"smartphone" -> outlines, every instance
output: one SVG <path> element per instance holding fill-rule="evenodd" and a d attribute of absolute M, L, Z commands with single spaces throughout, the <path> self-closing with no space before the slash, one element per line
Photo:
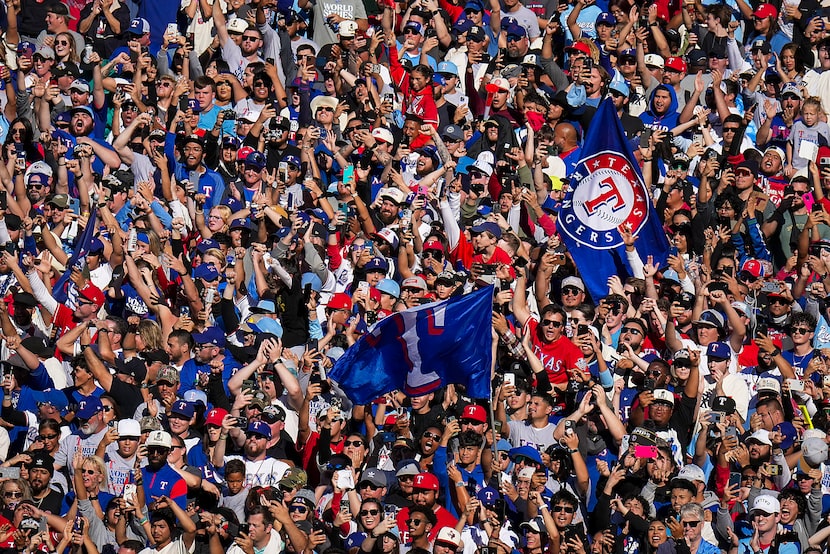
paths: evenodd
<path fill-rule="evenodd" d="M 650 141 L 653 131 L 652 129 L 647 127 L 641 132 L 640 137 L 640 144 L 643 145 L 648 145 Z"/>
<path fill-rule="evenodd" d="M 385 505 L 384 506 L 384 512 L 385 518 L 393 518 L 397 516 L 398 510 L 396 506 L 392 504 L 387 504 Z"/>
<path fill-rule="evenodd" d="M 179 307 L 179 311 L 180 317 L 189 317 L 191 316 L 190 307 L 186 305 Z"/>
<path fill-rule="evenodd" d="M 72 533 L 83 534 L 84 530 L 84 523 L 82 517 L 79 515 L 75 517 L 73 524 Z"/>
<path fill-rule="evenodd" d="M 674 246 L 670 247 L 668 254 L 670 256 L 678 256 L 679 252 L 678 248 Z"/>
<path fill-rule="evenodd" d="M 360 281 L 358 284 L 356 291 L 364 294 L 368 294 L 370 288 L 368 282 L 364 281 Z"/>
<path fill-rule="evenodd" d="M 496 433 L 501 433 L 502 427 L 502 422 L 500 421 L 494 421 L 494 429 Z"/>
<path fill-rule="evenodd" d="M 823 386 L 830 386 L 830 375 L 824 375 L 823 378 Z"/>
<path fill-rule="evenodd" d="M 740 485 L 742 481 L 742 477 L 741 473 L 735 472 L 731 472 L 728 484 L 731 487 L 736 486 L 740 486 Z"/>
<path fill-rule="evenodd" d="M 256 381 L 254 380 L 246 379 L 248 380 L 243 380 L 242 387 L 242 391 L 252 391 L 257 389 L 258 387 L 256 385 Z"/>
<path fill-rule="evenodd" d="M 789 386 L 790 391 L 800 392 L 804 392 L 804 382 L 799 379 L 786 379 Z"/>
<path fill-rule="evenodd" d="M 286 162 L 280 162 L 278 167 L 279 169 L 279 173 L 283 176 L 283 180 L 287 182 L 288 176 L 288 163 Z"/>
<path fill-rule="evenodd" d="M 337 472 L 335 483 L 340 490 L 349 490 L 354 489 L 355 486 L 354 479 L 350 471 L 346 470 L 342 470 Z M 345 506 L 348 512 L 348 500 Z M 343 507 L 341 504 L 341 510 Z"/>
<path fill-rule="evenodd" d="M 242 429 L 246 429 L 248 425 L 248 418 L 243 416 L 237 416 L 236 419 L 236 427 Z"/>
<path fill-rule="evenodd" d="M 504 385 L 508 385 L 516 387 L 515 386 L 515 374 L 513 373 L 505 373 L 504 376 L 503 381 Z"/>
<path fill-rule="evenodd" d="M 770 476 L 777 476 L 781 475 L 782 471 L 782 467 L 781 464 L 767 464 L 766 468 Z"/>
<path fill-rule="evenodd" d="M 80 215 L 80 200 L 77 198 L 73 198 L 69 197 L 69 207 L 72 212 L 76 215 Z M 5 191 L 3 191 L 3 195 L 5 195 Z"/>
<path fill-rule="evenodd" d="M 266 61 L 266 64 L 271 65 L 275 65 L 275 61 L 274 58 L 270 57 L 267 57 L 265 61 Z"/>
<path fill-rule="evenodd" d="M 594 62 L 592 58 L 589 56 L 584 58 L 583 65 L 583 69 L 588 70 L 592 70 L 594 66 Z"/>
<path fill-rule="evenodd" d="M 710 419 L 712 423 L 712 425 L 720 424 L 721 423 L 723 414 L 720 412 L 710 412 Z"/>
<path fill-rule="evenodd" d="M 168 23 L 165 34 L 170 34 L 175 36 L 179 36 L 179 32 L 178 27 L 176 23 Z"/>
<path fill-rule="evenodd" d="M 639 458 L 643 458 L 652 459 L 657 458 L 658 452 L 657 446 L 641 445 L 636 445 L 634 453 L 635 457 Z"/>
<path fill-rule="evenodd" d="M 354 170 L 354 164 L 348 164 L 345 168 L 343 172 L 342 183 L 348 183 L 353 180 Z"/>
<path fill-rule="evenodd" d="M 18 467 L 5 467 L 0 469 L 0 479 L 19 479 L 21 474 L 21 469 Z"/>
<path fill-rule="evenodd" d="M 39 520 L 39 527 L 38 532 L 40 533 L 44 533 L 48 532 L 48 521 L 47 516 L 42 516 Z"/>
<path fill-rule="evenodd" d="M 136 496 L 137 486 L 132 483 L 128 483 L 124 485 L 123 493 L 123 497 L 125 501 L 130 503 L 134 502 Z"/>
<path fill-rule="evenodd" d="M 579 324 L 577 327 L 577 336 L 580 336 L 588 334 L 590 332 L 589 329 L 588 325 L 583 324 Z"/>

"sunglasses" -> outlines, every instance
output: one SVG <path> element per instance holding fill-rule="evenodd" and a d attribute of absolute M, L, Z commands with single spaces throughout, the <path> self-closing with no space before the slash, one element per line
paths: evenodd
<path fill-rule="evenodd" d="M 509 42 L 516 42 L 521 41 L 524 37 L 517 35 L 507 35 L 506 40 Z"/>
<path fill-rule="evenodd" d="M 561 506 L 554 506 L 550 511 L 554 512 L 575 513 L 575 508 L 571 506 L 565 506 L 559 505 Z"/>
<path fill-rule="evenodd" d="M 571 286 L 567 286 L 562 288 L 562 294 L 565 295 L 575 296 L 579 294 L 581 291 L 577 287 Z"/>
<path fill-rule="evenodd" d="M 791 334 L 807 334 L 813 331 L 809 328 L 800 327 L 796 327 L 791 329 Z"/>
<path fill-rule="evenodd" d="M 684 528 L 694 528 L 698 527 L 701 523 L 701 521 L 697 520 L 699 521 L 683 521 L 681 522 Z"/>
<path fill-rule="evenodd" d="M 4 492 L 3 496 L 7 498 L 22 498 L 23 494 L 23 493 L 18 491 L 16 492 Z"/>
<path fill-rule="evenodd" d="M 376 516 L 380 513 L 378 509 L 367 509 L 365 510 L 360 511 L 358 515 L 361 517 L 364 517 L 368 515 Z"/>
<path fill-rule="evenodd" d="M 441 439 L 441 435 L 440 435 L 427 431 L 423 433 L 422 437 L 428 439 L 436 440 L 440 440 Z"/>
<path fill-rule="evenodd" d="M 301 505 L 291 505 L 289 508 L 289 513 L 306 513 L 308 510 L 307 506 Z"/>
<path fill-rule="evenodd" d="M 37 436 L 37 440 L 42 440 L 40 441 L 47 440 L 53 440 L 59 437 L 59 435 L 57 434 L 52 434 L 50 435 L 39 435 Z"/>
<path fill-rule="evenodd" d="M 739 128 L 737 127 L 723 127 L 722 129 L 723 133 L 728 133 L 726 132 L 735 133 L 737 132 Z"/>
<path fill-rule="evenodd" d="M 318 112 L 320 111 L 333 112 L 334 110 L 332 107 L 328 106 L 321 106 L 318 108 Z M 353 130 L 354 128 L 350 129 L 348 130 Z"/>
<path fill-rule="evenodd" d="M 415 30 L 410 28 L 411 29 L 405 29 L 404 31 L 404 35 L 409 35 L 409 34 L 413 35 L 417 35 L 421 34 L 419 32 Z"/>
<path fill-rule="evenodd" d="M 96 473 L 96 471 L 92 469 L 84 469 L 80 471 L 82 471 L 82 474 L 89 475 L 95 475 Z"/>
<path fill-rule="evenodd" d="M 641 335 L 643 334 L 641 330 L 637 328 L 625 327 L 621 328 L 621 333 L 629 333 L 634 334 Z"/>
<path fill-rule="evenodd" d="M 543 320 L 541 324 L 544 327 L 548 326 L 552 326 L 555 328 L 559 328 L 563 326 L 563 322 L 555 320 Z"/>
<path fill-rule="evenodd" d="M 422 519 L 408 519 L 404 522 L 409 526 L 415 526 L 420 525 L 426 521 Z"/>
<path fill-rule="evenodd" d="M 769 303 L 772 304 L 776 304 L 785 305 L 789 304 L 785 299 L 778 297 L 774 297 L 769 299 Z"/>
<path fill-rule="evenodd" d="M 242 40 L 244 42 L 254 42 L 260 39 L 256 36 L 249 36 L 243 35 Z"/>
<path fill-rule="evenodd" d="M 364 443 L 360 440 L 355 440 L 353 441 L 344 441 L 344 447 L 359 447 L 364 445 Z"/>

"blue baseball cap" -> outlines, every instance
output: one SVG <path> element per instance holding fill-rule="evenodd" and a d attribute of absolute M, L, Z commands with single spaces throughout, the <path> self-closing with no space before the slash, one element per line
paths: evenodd
<path fill-rule="evenodd" d="M 457 65 L 452 62 L 444 61 L 439 63 L 437 67 L 437 73 L 444 74 L 452 75 L 458 77 L 458 70 Z"/>
<path fill-rule="evenodd" d="M 323 209 L 318 207 L 307 211 L 311 216 L 312 216 L 317 218 L 321 220 L 323 224 L 327 226 L 330 222 L 330 218 L 327 213 Z"/>
<path fill-rule="evenodd" d="M 215 346 L 222 347 L 225 345 L 225 333 L 218 327 L 212 326 L 207 328 L 201 333 L 193 333 L 192 336 L 196 345 L 210 344 Z"/>
<path fill-rule="evenodd" d="M 283 329 L 281 324 L 277 321 L 268 317 L 261 317 L 254 322 L 248 321 L 248 325 L 256 334 L 270 334 L 280 338 L 283 336 Z"/>
<path fill-rule="evenodd" d="M 89 248 L 87 254 L 102 252 L 104 249 L 104 245 L 102 241 L 97 237 L 93 237 L 89 244 Z"/>
<path fill-rule="evenodd" d="M 713 342 L 708 345 L 707 352 L 707 356 L 709 359 L 724 360 L 729 360 L 731 357 L 731 349 L 726 342 Z"/>
<path fill-rule="evenodd" d="M 78 405 L 79 407 L 76 413 L 76 418 L 85 420 L 89 419 L 99 412 L 103 410 L 103 406 L 101 400 L 95 396 L 87 396 L 78 401 Z"/>
<path fill-rule="evenodd" d="M 527 30 L 524 26 L 517 23 L 510 23 L 506 28 L 506 35 L 510 36 L 514 35 L 520 37 L 528 37 Z"/>
<path fill-rule="evenodd" d="M 453 25 L 452 30 L 458 34 L 460 34 L 471 30 L 475 25 L 471 20 L 465 19 L 460 19 Z"/>
<path fill-rule="evenodd" d="M 474 234 L 479 234 L 483 232 L 488 232 L 492 234 L 496 239 L 500 239 L 502 234 L 500 229 L 498 225 L 494 222 L 484 222 L 471 228 L 470 232 Z"/>
<path fill-rule="evenodd" d="M 777 424 L 773 427 L 773 431 L 777 431 L 783 435 L 783 439 L 780 446 L 783 450 L 790 448 L 796 441 L 798 437 L 798 432 L 792 423 L 786 421 Z"/>
<path fill-rule="evenodd" d="M 288 164 L 289 164 L 293 165 L 297 167 L 301 167 L 301 163 L 298 157 L 290 154 L 283 157 L 282 161 Z"/>
<path fill-rule="evenodd" d="M 514 448 L 509 451 L 509 456 L 512 461 L 519 457 L 525 457 L 533 461 L 538 464 L 542 465 L 543 464 L 541 456 L 537 450 L 529 446 L 523 446 Z"/>
<path fill-rule="evenodd" d="M 177 400 L 171 408 L 171 413 L 176 414 L 183 416 L 188 419 L 192 418 L 195 412 L 195 406 L 190 402 L 183 400 Z"/>
<path fill-rule="evenodd" d="M 237 218 L 232 221 L 229 228 L 230 230 L 241 229 L 246 230 L 251 230 L 251 226 L 250 221 L 246 218 Z"/>
<path fill-rule="evenodd" d="M 253 151 L 247 156 L 244 161 L 244 165 L 254 167 L 261 171 L 266 165 L 266 160 L 264 154 L 257 151 Z"/>
<path fill-rule="evenodd" d="M 192 110 L 195 114 L 201 112 L 201 107 L 200 102 L 196 99 L 188 99 L 188 109 Z"/>
<path fill-rule="evenodd" d="M 211 263 L 203 263 L 198 266 L 194 271 L 194 278 L 198 279 L 202 279 L 206 281 L 211 281 L 218 280 L 220 276 L 218 271 L 215 266 Z"/>
<path fill-rule="evenodd" d="M 302 274 L 301 281 L 301 288 L 305 289 L 306 285 L 310 285 L 312 290 L 319 293 L 322 289 L 322 281 L 316 274 L 309 272 Z"/>
<path fill-rule="evenodd" d="M 464 10 L 471 9 L 478 11 L 483 11 L 483 4 L 478 0 L 468 0 L 464 6 Z"/>
<path fill-rule="evenodd" d="M 364 267 L 365 272 L 368 273 L 372 271 L 378 271 L 383 273 L 387 273 L 389 269 L 389 264 L 384 258 L 376 257 L 370 260 Z"/>
<path fill-rule="evenodd" d="M 490 508 L 494 506 L 496 502 L 496 500 L 501 499 L 501 495 L 495 488 L 489 487 L 485 487 L 480 490 L 476 496 L 479 501 L 486 507 Z"/>
<path fill-rule="evenodd" d="M 140 36 L 150 32 L 150 26 L 147 20 L 143 18 L 137 18 L 132 20 L 129 27 L 127 31 L 129 34 L 138 35 Z"/>
<path fill-rule="evenodd" d="M 259 301 L 256 305 L 250 308 L 251 313 L 260 314 L 276 314 L 276 307 L 274 301 L 269 299 L 264 299 Z"/>
<path fill-rule="evenodd" d="M 615 16 L 610 13 L 606 12 L 602 12 L 595 20 L 595 26 L 602 25 L 612 26 L 613 27 L 617 25 L 617 20 Z"/>
<path fill-rule="evenodd" d="M 207 252 L 208 250 L 213 249 L 219 249 L 220 247 L 219 243 L 212 239 L 205 239 L 199 243 L 196 247 L 197 251 L 203 254 Z"/>
<path fill-rule="evenodd" d="M 247 433 L 252 434 L 258 434 L 270 439 L 272 435 L 271 434 L 271 430 L 269 425 L 263 421 L 253 421 L 249 423 L 247 429 Z"/>
<path fill-rule="evenodd" d="M 376 289 L 383 293 L 385 293 L 395 298 L 400 298 L 400 287 L 398 283 L 392 279 L 384 278 L 376 285 Z"/>

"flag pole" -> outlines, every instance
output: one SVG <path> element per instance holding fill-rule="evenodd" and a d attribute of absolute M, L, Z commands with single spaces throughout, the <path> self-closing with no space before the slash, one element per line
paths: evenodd
<path fill-rule="evenodd" d="M 498 401 L 498 398 L 492 399 L 493 392 L 492 388 L 493 378 L 495 374 L 495 368 L 497 361 L 496 352 L 498 348 L 498 340 L 497 338 L 495 344 L 490 347 L 493 351 L 493 356 L 491 376 L 489 387 L 489 400 L 488 404 L 489 410 L 490 425 L 493 435 L 493 440 L 491 446 L 493 460 L 498 460 L 498 451 L 495 425 L 494 402 Z M 492 297 L 493 303 L 495 302 L 496 288 L 494 285 L 492 288 Z M 492 334 L 492 325 L 491 323 L 491 336 Z M 501 484 L 499 478 L 499 485 Z"/>

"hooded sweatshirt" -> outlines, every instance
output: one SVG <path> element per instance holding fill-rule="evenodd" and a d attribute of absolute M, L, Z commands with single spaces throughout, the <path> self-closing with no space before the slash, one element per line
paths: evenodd
<path fill-rule="evenodd" d="M 662 84 L 655 87 L 650 96 L 648 109 L 639 116 L 640 118 L 647 127 L 662 129 L 669 131 L 678 125 L 679 115 L 677 111 L 678 105 L 676 94 L 673 87 Z M 671 101 L 667 111 L 662 114 L 658 114 L 654 107 L 654 98 L 656 93 L 661 90 L 666 91 L 670 94 Z"/>

